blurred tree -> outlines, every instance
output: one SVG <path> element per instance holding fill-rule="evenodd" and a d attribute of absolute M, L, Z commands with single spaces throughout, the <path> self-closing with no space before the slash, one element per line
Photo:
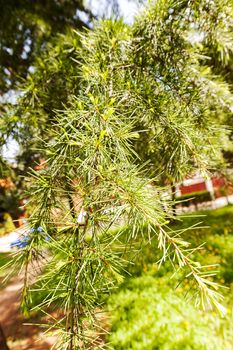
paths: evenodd
<path fill-rule="evenodd" d="M 68 28 L 72 27 L 79 29 L 88 24 L 80 19 L 80 12 L 84 13 L 90 21 L 92 14 L 84 5 L 82 0 L 73 0 L 57 1 L 53 0 L 45 1 L 38 1 L 22 0 L 18 1 L 12 0 L 0 2 L 1 10 L 0 34 L 1 40 L 0 63 L 0 93 L 6 92 L 10 89 L 14 88 L 19 79 L 26 78 L 28 71 L 36 58 L 46 46 L 47 42 L 58 33 L 64 33 Z"/>
<path fill-rule="evenodd" d="M 0 34 L 0 94 L 7 92 L 15 87 L 20 80 L 27 77 L 28 70 L 32 69 L 36 57 L 40 56 L 43 50 L 45 49 L 48 42 L 59 33 L 64 33 L 71 28 L 78 30 L 91 26 L 92 19 L 98 16 L 98 7 L 101 7 L 101 15 L 116 13 L 118 12 L 118 0 L 111 0 L 98 5 L 98 3 L 94 5 L 93 1 L 75 0 L 18 0 L 10 0 L 6 1 L 0 0 L 1 13 Z M 95 16 L 93 13 L 93 7 L 95 7 Z"/>
<path fill-rule="evenodd" d="M 20 188 L 22 184 L 22 178 L 20 176 L 26 173 L 29 166 L 33 166 L 38 159 L 36 152 L 31 150 L 33 143 L 29 143 L 25 144 L 23 138 L 18 139 L 16 130 L 16 125 L 25 128 L 25 134 L 32 135 L 27 131 L 30 126 L 30 121 L 29 126 L 21 121 L 23 115 L 17 116 L 10 112 L 11 104 L 16 102 L 18 95 L 19 83 L 26 79 L 34 64 L 37 57 L 40 57 L 48 45 L 58 33 L 66 33 L 70 28 L 81 29 L 88 26 L 93 17 L 90 10 L 85 7 L 82 0 L 74 0 L 56 1 L 58 0 L 40 1 L 21 0 L 19 1 L 10 0 L 8 1 L 0 1 L 1 12 L 0 35 L 0 111 L 1 115 L 0 122 L 0 148 L 8 142 L 9 138 L 13 137 L 19 142 L 19 146 L 24 145 L 23 150 L 17 162 L 19 166 L 15 169 L 17 180 L 17 187 Z M 83 15 L 86 20 L 85 23 L 81 18 Z"/>
<path fill-rule="evenodd" d="M 203 56 L 203 63 L 212 70 L 213 73 L 221 77 L 222 82 L 228 82 L 230 91 L 232 92 L 233 74 L 233 43 L 231 34 L 233 29 L 232 10 L 232 3 L 228 1 L 223 1 L 221 5 L 222 13 L 218 12 L 218 3 L 212 4 L 205 3 L 206 10 L 209 10 L 216 18 L 217 26 L 213 26 L 213 31 L 214 35 L 207 34 L 203 31 L 197 38 L 193 37 L 200 49 L 200 51 Z M 223 151 L 224 157 L 231 168 L 233 164 L 233 143 L 231 142 Z M 232 102 L 230 112 L 225 120 L 226 124 L 230 130 L 230 140 L 233 141 L 233 120 L 232 116 L 233 112 L 233 104 Z"/>

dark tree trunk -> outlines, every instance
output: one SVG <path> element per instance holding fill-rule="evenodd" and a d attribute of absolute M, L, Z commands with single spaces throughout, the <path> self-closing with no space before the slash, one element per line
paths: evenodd
<path fill-rule="evenodd" d="M 10 350 L 8 346 L 7 347 L 6 338 L 2 329 L 1 324 L 0 326 L 0 349 L 3 350 Z"/>
<path fill-rule="evenodd" d="M 172 203 L 172 208 L 173 216 L 175 217 L 177 216 L 176 209 L 176 197 L 175 192 L 176 194 L 176 188 L 173 182 L 171 184 L 172 197 L 173 205 Z"/>

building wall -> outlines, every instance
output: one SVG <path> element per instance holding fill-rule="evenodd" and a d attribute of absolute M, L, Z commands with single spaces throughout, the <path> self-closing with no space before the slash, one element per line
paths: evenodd
<path fill-rule="evenodd" d="M 205 191 L 207 190 L 205 182 L 203 180 L 203 182 L 187 185 L 186 186 L 182 185 L 180 187 L 181 195 L 189 194 L 195 192 L 200 192 Z"/>

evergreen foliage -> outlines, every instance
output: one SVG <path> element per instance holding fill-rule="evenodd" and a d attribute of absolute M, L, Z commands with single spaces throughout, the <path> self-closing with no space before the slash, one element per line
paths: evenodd
<path fill-rule="evenodd" d="M 222 166 L 223 161 L 221 151 L 228 139 L 228 134 L 223 126 L 224 120 L 229 114 L 232 98 L 227 84 L 223 83 L 202 65 L 202 58 L 197 46 L 189 39 L 190 29 L 195 28 L 197 34 L 203 33 L 215 42 L 218 25 L 216 19 L 225 9 L 220 1 L 212 3 L 208 1 L 158 1 L 148 7 L 132 26 L 128 26 L 121 21 L 105 20 L 96 25 L 94 30 L 76 34 L 77 45 L 71 53 L 75 60 L 74 67 L 75 77 L 69 78 L 74 84 L 66 91 L 76 94 L 72 96 L 65 92 L 64 102 L 69 100 L 64 109 L 53 114 L 53 128 L 46 137 L 42 152 L 45 158 L 44 169 L 33 174 L 34 180 L 30 185 L 30 204 L 33 210 L 30 222 L 34 229 L 28 245 L 17 258 L 26 265 L 23 310 L 30 308 L 30 265 L 35 263 L 36 259 L 47 264 L 39 280 L 40 290 L 49 292 L 40 306 L 45 307 L 54 303 L 63 309 L 63 317 L 54 322 L 61 337 L 60 349 L 99 349 L 104 346 L 100 337 L 96 335 L 98 328 L 95 314 L 102 304 L 102 296 L 110 292 L 122 278 L 121 274 L 124 267 L 122 253 L 138 235 L 142 235 L 147 242 L 155 234 L 162 253 L 160 261 L 170 260 L 177 269 L 183 270 L 196 288 L 197 304 L 208 309 L 212 304 L 224 314 L 218 284 L 209 279 L 215 272 L 193 260 L 193 253 L 196 248 L 190 248 L 189 243 L 181 238 L 181 232 L 174 232 L 167 225 L 172 217 L 163 208 L 161 183 L 176 181 L 198 169 L 205 174 L 212 168 Z M 42 117 L 50 115 L 42 107 L 44 99 L 49 104 L 43 85 L 35 113 Z M 127 245 L 119 246 L 118 239 L 127 225 Z M 52 55 L 48 61 L 57 63 L 49 66 L 56 72 L 60 59 Z M 51 238 L 47 243 L 39 228 L 40 226 Z M 29 115 L 33 115 L 33 104 L 24 110 Z M 45 257 L 45 245 L 50 248 Z M 230 36 L 230 27 L 225 29 Z M 78 78 L 78 89 L 74 87 Z"/>
<path fill-rule="evenodd" d="M 132 42 L 124 48 L 125 52 L 119 60 L 118 68 L 114 68 L 114 77 L 121 75 L 128 85 L 119 86 L 119 90 L 130 97 L 130 107 L 133 114 L 137 107 L 138 119 L 136 129 L 144 130 L 135 144 L 136 150 L 142 159 L 152 161 L 151 166 L 159 169 L 163 182 L 171 182 L 180 179 L 197 167 L 205 172 L 207 166 L 211 169 L 221 168 L 224 162 L 221 151 L 231 149 L 224 127 L 231 117 L 232 99 L 228 84 L 222 78 L 212 74 L 211 67 L 207 65 L 208 61 L 206 51 L 212 41 L 214 51 L 218 38 L 218 30 L 222 31 L 222 17 L 226 16 L 224 31 L 229 37 L 232 33 L 230 4 L 216 2 L 210 12 L 208 3 L 201 4 L 185 2 L 165 3 L 159 2 L 143 13 L 131 29 Z M 35 62 L 36 73 L 29 77 L 24 88 L 24 94 L 19 105 L 12 112 L 12 117 L 7 113 L 3 124 L 9 126 L 3 130 L 5 135 L 14 134 L 21 145 L 23 154 L 30 149 L 36 161 L 43 151 L 38 152 L 38 148 L 43 148 L 38 140 L 46 138 L 50 139 L 50 128 L 56 126 L 55 111 L 69 107 L 73 96 L 79 93 L 80 86 L 77 62 L 82 61 L 82 57 L 76 55 L 80 41 L 76 33 L 63 36 L 59 36 Z M 231 48 L 227 46 L 223 51 L 227 57 L 231 55 Z M 101 58 L 101 64 L 107 64 Z"/>
<path fill-rule="evenodd" d="M 94 19 L 103 16 L 111 14 L 117 16 L 119 4 L 117 0 L 110 0 L 105 3 L 101 1 L 101 14 L 95 13 L 96 7 L 92 1 L 74 0 L 35 0 L 31 1 L 27 0 L 11 0 L 0 2 L 1 12 L 0 35 L 0 110 L 1 114 L 0 127 L 0 148 L 7 143 L 13 138 L 17 140 L 22 151 L 20 158 L 20 167 L 24 166 L 24 176 L 27 171 L 29 158 L 32 162 L 39 160 L 34 149 L 34 143 L 29 141 L 36 134 L 31 132 L 31 128 L 37 126 L 39 130 L 44 129 L 44 119 L 37 115 L 31 120 L 25 123 L 25 110 L 18 113 L 12 112 L 12 104 L 15 104 L 20 96 L 22 82 L 26 80 L 30 83 L 30 74 L 36 70 L 38 71 L 38 60 L 41 64 L 41 74 L 44 75 L 43 84 L 47 85 L 49 79 L 52 79 L 53 89 L 53 94 L 57 91 L 60 96 L 65 95 L 64 91 L 65 87 L 64 78 L 62 74 L 63 83 L 59 80 L 55 72 L 55 65 L 52 76 L 46 78 L 46 72 L 42 63 L 45 58 L 48 54 L 59 36 L 63 34 L 68 37 L 73 30 L 81 30 L 92 27 Z M 50 101 L 50 111 L 45 107 L 47 113 L 52 114 L 53 107 L 57 108 L 56 98 L 51 99 L 51 96 L 47 90 L 43 97 Z M 33 93 L 34 98 L 37 91 L 44 88 L 39 82 L 37 89 Z M 19 138 L 19 130 L 23 131 L 23 138 L 21 133 Z M 65 65 L 63 60 L 64 67 L 62 69 L 65 75 Z M 25 144 L 25 136 L 29 142 Z M 30 100 L 32 107 L 34 101 Z M 61 56 L 57 61 L 61 62 Z M 69 59 L 67 61 L 69 65 Z"/>

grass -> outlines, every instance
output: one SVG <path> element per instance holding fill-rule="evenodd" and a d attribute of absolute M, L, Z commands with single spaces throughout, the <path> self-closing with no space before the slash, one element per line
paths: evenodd
<path fill-rule="evenodd" d="M 166 263 L 159 271 L 156 262 L 161 255 L 157 248 L 157 238 L 152 239 L 151 244 L 145 245 L 138 240 L 136 245 L 140 251 L 130 269 L 131 276 L 126 278 L 114 295 L 108 301 L 108 308 L 112 315 L 112 332 L 108 338 L 114 350 L 181 350 L 185 349 L 212 350 L 233 350 L 233 344 L 232 338 L 233 310 L 233 205 L 220 209 L 202 212 L 197 212 L 190 217 L 184 217 L 173 226 L 174 230 L 185 230 L 182 236 L 195 246 L 206 242 L 202 250 L 195 253 L 195 258 L 203 264 L 220 264 L 218 275 L 213 279 L 229 288 L 222 291 L 225 296 L 225 304 L 229 310 L 226 317 L 222 318 L 213 311 L 204 312 L 195 308 L 192 300 L 183 298 L 190 287 L 187 280 L 175 290 L 176 278 L 170 279 L 173 273 L 170 264 Z M 188 228 L 199 222 L 199 226 L 189 230 Z"/>

